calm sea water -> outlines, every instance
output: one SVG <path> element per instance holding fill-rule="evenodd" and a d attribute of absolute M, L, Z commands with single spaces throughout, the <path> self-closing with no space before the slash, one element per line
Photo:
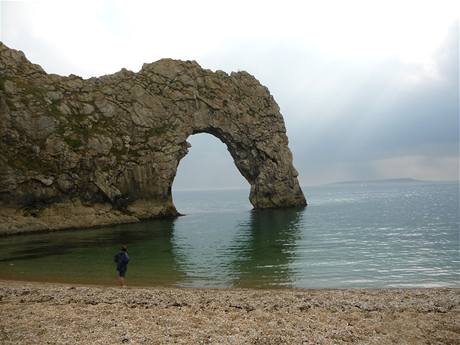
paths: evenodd
<path fill-rule="evenodd" d="M 99 229 L 71 231 L 0 238 L 0 279 L 14 279 L 79 283 L 114 284 L 115 274 L 112 259 L 120 244 L 128 244 L 131 259 L 128 271 L 129 285 L 150 286 L 226 287 L 289 287 L 312 288 L 385 287 L 460 287 L 459 232 L 459 183 L 381 183 L 364 185 L 354 184 L 304 188 L 310 204 L 306 209 L 252 210 L 247 198 L 248 191 L 228 191 L 174 192 L 176 208 L 187 215 L 174 220 L 162 220 Z"/>

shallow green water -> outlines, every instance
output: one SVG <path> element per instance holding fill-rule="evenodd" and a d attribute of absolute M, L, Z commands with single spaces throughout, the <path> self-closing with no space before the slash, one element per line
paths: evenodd
<path fill-rule="evenodd" d="M 334 185 L 304 189 L 311 205 L 305 209 L 266 210 L 252 211 L 244 191 L 175 192 L 174 197 L 177 208 L 188 215 L 174 220 L 163 220 L 98 229 L 61 232 L 0 238 L 0 278 L 99 284 L 114 284 L 115 276 L 113 256 L 121 244 L 128 244 L 131 259 L 128 271 L 130 285 L 218 287 L 376 287 L 459 286 L 459 191 L 457 183 L 389 183 L 364 185 Z"/>

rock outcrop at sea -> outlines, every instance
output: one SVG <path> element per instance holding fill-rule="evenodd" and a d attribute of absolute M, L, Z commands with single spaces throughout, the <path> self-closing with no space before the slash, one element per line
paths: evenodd
<path fill-rule="evenodd" d="M 210 133 L 226 144 L 237 168 L 251 186 L 249 199 L 255 208 L 271 208 L 305 206 L 306 201 L 298 182 L 280 109 L 267 88 L 246 72 L 228 73 L 203 69 L 196 62 L 167 59 L 144 65 L 138 73 L 123 69 L 115 74 L 86 79 L 73 75 L 66 77 L 47 73 L 39 66 L 28 61 L 22 52 L 11 49 L 0 42 L 0 233 L 87 227 L 139 221 L 145 219 L 178 215 L 172 200 L 171 189 L 179 162 L 187 153 L 190 146 L 186 139 L 196 133 Z"/>

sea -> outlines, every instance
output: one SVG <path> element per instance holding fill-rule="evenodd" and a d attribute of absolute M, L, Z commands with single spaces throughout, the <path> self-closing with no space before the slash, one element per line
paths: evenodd
<path fill-rule="evenodd" d="M 130 286 L 150 286 L 218 288 L 395 288 L 434 287 L 460 287 L 459 228 L 459 182 L 428 182 L 398 181 L 373 183 L 345 183 L 303 188 L 309 204 L 307 208 L 253 210 L 248 200 L 249 190 L 175 191 L 173 195 L 176 208 L 184 215 L 175 219 L 157 220 L 100 228 L 0 237 L 0 279 L 55 282 L 79 284 L 116 285 L 116 274 L 113 257 L 121 245 L 127 245 L 130 258 L 127 277 Z"/>

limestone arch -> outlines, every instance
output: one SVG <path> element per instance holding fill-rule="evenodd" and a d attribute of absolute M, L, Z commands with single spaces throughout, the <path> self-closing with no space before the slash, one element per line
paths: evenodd
<path fill-rule="evenodd" d="M 278 106 L 268 89 L 247 72 L 228 73 L 203 69 L 194 61 L 182 61 L 167 59 L 144 65 L 138 73 L 124 69 L 111 75 L 87 79 L 72 75 L 65 77 L 46 73 L 41 67 L 28 61 L 22 52 L 11 49 L 0 43 L 0 188 L 0 224 L 6 224 L 7 231 L 43 230 L 104 225 L 177 215 L 172 199 L 171 189 L 179 162 L 187 152 L 187 138 L 194 133 L 210 133 L 226 144 L 237 168 L 250 184 L 250 201 L 255 208 L 273 208 L 305 206 L 306 201 L 297 179 L 283 119 Z M 23 212 L 38 205 L 38 210 Z"/>

